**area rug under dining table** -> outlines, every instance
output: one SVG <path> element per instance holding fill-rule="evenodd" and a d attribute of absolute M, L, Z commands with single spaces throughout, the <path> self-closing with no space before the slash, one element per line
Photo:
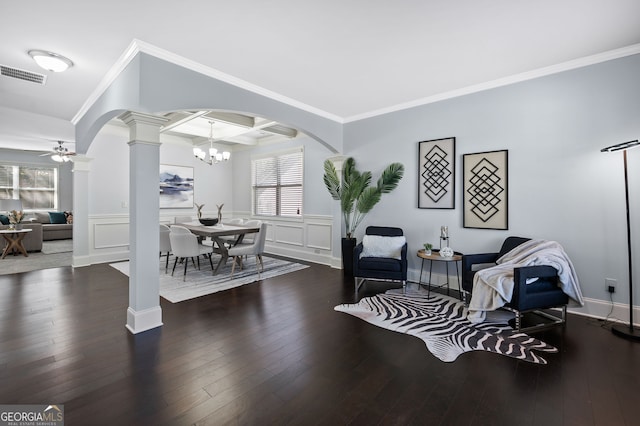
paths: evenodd
<path fill-rule="evenodd" d="M 174 276 L 170 276 L 174 258 L 170 258 L 168 273 L 165 273 L 165 262 L 163 258 L 160 263 L 160 296 L 173 303 L 179 302 L 222 291 L 307 268 L 309 266 L 298 263 L 266 256 L 263 256 L 264 269 L 259 276 L 253 259 L 244 262 L 244 267 L 241 271 L 237 266 L 232 279 L 230 275 L 232 262 L 230 261 L 223 265 L 216 275 L 212 275 L 208 260 L 200 259 L 201 269 L 195 269 L 192 264 L 188 264 L 187 275 L 183 282 L 183 266 L 177 265 Z M 126 275 L 129 276 L 129 261 L 109 264 L 114 268 Z M 220 256 L 213 255 L 214 267 Z"/>

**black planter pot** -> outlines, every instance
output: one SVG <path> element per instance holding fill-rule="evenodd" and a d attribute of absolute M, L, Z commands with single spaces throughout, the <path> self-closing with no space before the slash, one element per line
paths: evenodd
<path fill-rule="evenodd" d="M 343 272 L 344 276 L 353 277 L 353 252 L 355 248 L 356 244 L 356 238 L 342 238 L 342 254 Z"/>

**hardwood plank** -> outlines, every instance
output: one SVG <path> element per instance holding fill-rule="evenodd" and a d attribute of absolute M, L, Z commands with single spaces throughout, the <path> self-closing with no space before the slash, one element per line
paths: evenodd
<path fill-rule="evenodd" d="M 443 363 L 430 354 L 420 339 L 378 328 L 351 316 L 333 310 L 334 305 L 354 302 L 353 282 L 343 277 L 341 272 L 321 265 L 175 305 L 161 298 L 164 326 L 132 337 L 124 326 L 128 301 L 128 278 L 105 264 L 82 268 L 59 268 L 0 277 L 0 400 L 4 403 L 64 403 L 68 424 L 173 425 L 269 424 L 464 425 L 628 425 L 638 421 L 635 408 L 639 406 L 640 346 L 615 337 L 598 321 L 570 315 L 567 327 L 549 330 L 536 336 L 560 349 L 558 354 L 544 354 L 549 365 L 535 365 L 485 352 L 464 353 L 454 363 Z M 377 283 L 365 286 L 360 297 L 398 286 Z"/>

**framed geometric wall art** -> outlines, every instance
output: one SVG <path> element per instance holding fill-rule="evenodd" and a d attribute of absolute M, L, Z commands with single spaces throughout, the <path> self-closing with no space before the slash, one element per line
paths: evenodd
<path fill-rule="evenodd" d="M 160 208 L 194 208 L 194 167 L 161 164 L 160 167 L 159 186 L 160 196 Z"/>
<path fill-rule="evenodd" d="M 504 230 L 508 230 L 508 150 L 495 151 L 463 155 L 463 228 L 474 228 Z"/>
<path fill-rule="evenodd" d="M 419 142 L 418 165 L 418 207 L 432 209 L 455 209 L 455 137 Z"/>

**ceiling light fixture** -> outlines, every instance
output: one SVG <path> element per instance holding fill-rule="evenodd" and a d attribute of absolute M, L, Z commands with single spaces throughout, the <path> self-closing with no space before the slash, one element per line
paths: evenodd
<path fill-rule="evenodd" d="M 56 72 L 62 72 L 73 66 L 73 62 L 69 59 L 61 55 L 52 52 L 40 50 L 30 50 L 28 53 L 34 60 L 39 66 L 46 70 Z"/>
<path fill-rule="evenodd" d="M 213 146 L 213 127 L 214 121 L 209 121 L 210 125 L 210 129 L 209 140 L 210 144 L 209 153 L 209 159 L 206 159 L 206 155 L 205 151 L 195 146 L 193 149 L 194 156 L 200 160 L 210 165 L 229 160 L 231 155 L 229 151 L 220 152 L 215 148 Z"/>

